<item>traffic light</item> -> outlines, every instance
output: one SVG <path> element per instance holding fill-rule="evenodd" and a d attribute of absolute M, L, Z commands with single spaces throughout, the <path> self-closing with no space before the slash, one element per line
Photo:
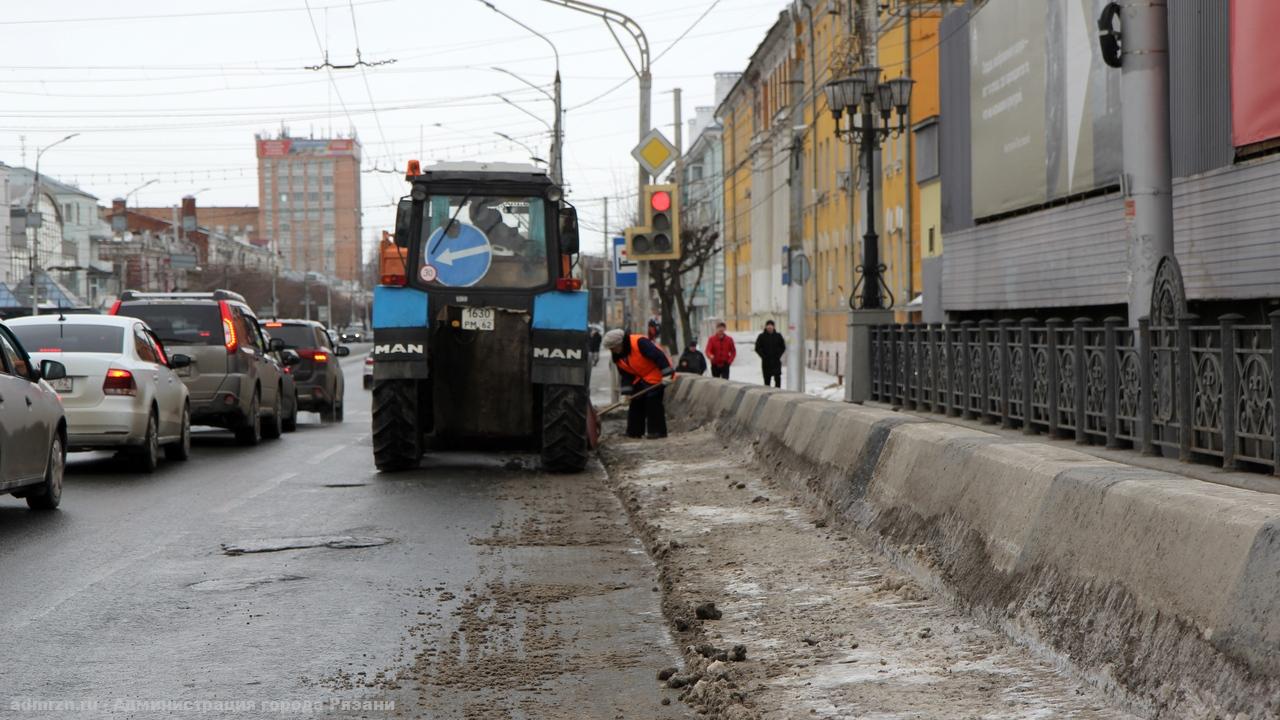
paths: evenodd
<path fill-rule="evenodd" d="M 679 204 L 677 186 L 673 184 L 657 184 L 644 186 L 645 210 L 644 227 L 637 229 L 648 231 L 635 233 L 628 245 L 631 260 L 636 261 L 665 260 L 678 259 L 680 255 L 679 222 Z"/>
<path fill-rule="evenodd" d="M 633 262 L 640 260 L 651 259 L 654 249 L 651 227 L 629 227 L 624 231 L 627 259 Z"/>

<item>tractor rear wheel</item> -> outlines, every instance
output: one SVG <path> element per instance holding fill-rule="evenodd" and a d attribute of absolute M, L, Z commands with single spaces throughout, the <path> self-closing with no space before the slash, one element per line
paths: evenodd
<path fill-rule="evenodd" d="M 372 420 L 374 457 L 376 468 L 382 472 L 393 472 L 416 468 L 422 456 L 422 448 L 418 414 L 419 410 L 417 380 L 383 380 L 374 383 Z"/>
<path fill-rule="evenodd" d="M 580 472 L 585 468 L 588 457 L 587 418 L 589 401 L 586 387 L 565 385 L 545 385 L 543 389 L 541 462 L 544 470 L 560 473 Z"/>

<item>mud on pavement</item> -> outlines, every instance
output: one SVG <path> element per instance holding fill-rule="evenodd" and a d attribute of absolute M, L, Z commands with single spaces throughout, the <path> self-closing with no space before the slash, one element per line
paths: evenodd
<path fill-rule="evenodd" d="M 664 441 L 639 441 L 611 436 L 602 451 L 610 478 L 659 569 L 664 612 L 682 650 L 684 666 L 664 671 L 666 685 L 679 688 L 682 700 L 709 717 L 735 720 L 810 717 L 1026 718 L 1030 717 L 1131 718 L 1097 690 L 1078 682 L 904 575 L 857 538 L 826 527 L 756 464 L 752 446 L 727 445 L 708 429 L 673 434 Z"/>

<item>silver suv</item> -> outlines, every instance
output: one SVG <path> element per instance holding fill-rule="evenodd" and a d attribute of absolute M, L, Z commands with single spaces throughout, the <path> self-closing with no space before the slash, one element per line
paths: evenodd
<path fill-rule="evenodd" d="M 111 314 L 137 318 L 147 322 L 170 352 L 188 355 L 192 360 L 191 365 L 176 370 L 190 392 L 191 423 L 231 429 L 242 444 L 253 445 L 265 438 L 280 438 L 287 407 L 282 369 L 270 353 L 284 349 L 278 338 L 268 343 L 261 332 L 256 318 L 241 295 L 227 290 L 216 290 L 209 293 L 146 293 L 126 290 L 112 309 Z"/>

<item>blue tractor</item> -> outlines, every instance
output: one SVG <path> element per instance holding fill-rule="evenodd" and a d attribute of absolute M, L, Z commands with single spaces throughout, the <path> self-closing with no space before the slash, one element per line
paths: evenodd
<path fill-rule="evenodd" d="M 446 163 L 422 169 L 411 160 L 407 177 L 411 192 L 399 202 L 394 243 L 384 246 L 373 308 L 373 448 L 376 467 L 385 472 L 416 468 L 426 450 L 455 448 L 538 449 L 544 469 L 555 472 L 580 472 L 587 463 L 589 403 L 588 296 L 571 272 L 579 249 L 576 210 L 563 199 L 563 191 L 535 166 L 498 163 Z"/>

